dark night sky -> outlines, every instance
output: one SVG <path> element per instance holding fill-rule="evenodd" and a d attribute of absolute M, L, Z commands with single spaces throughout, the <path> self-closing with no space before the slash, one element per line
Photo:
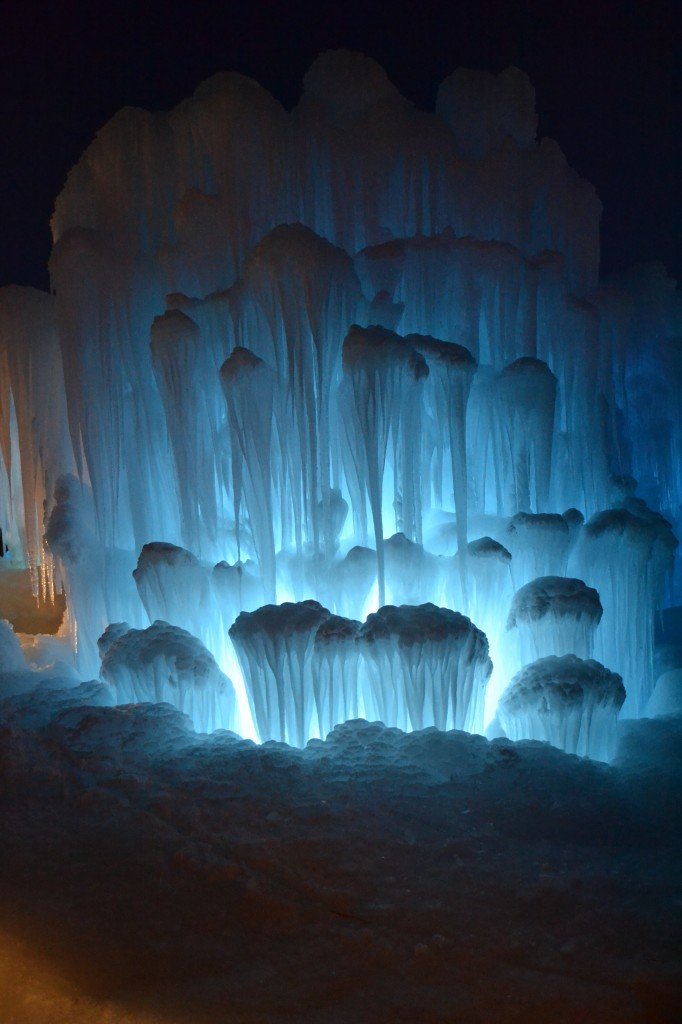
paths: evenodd
<path fill-rule="evenodd" d="M 682 87 L 681 83 L 682 37 L 679 0 L 549 0 L 503 3 L 490 0 L 417 0 L 407 4 L 319 0 L 319 4 L 255 0 L 230 3 L 139 3 L 5 0 L 0 19 L 0 68 L 2 121 L 0 215 L 0 284 L 12 282 L 47 286 L 46 263 L 50 246 L 48 223 L 54 201 L 68 171 L 100 126 L 124 104 L 167 109 L 189 95 L 200 81 L 218 70 L 234 69 L 258 79 L 289 107 L 296 101 L 303 74 L 319 51 L 345 45 L 379 59 L 399 89 L 420 106 L 431 107 L 439 81 L 458 65 L 498 71 L 513 63 L 527 71 L 536 87 L 541 134 L 557 138 L 572 165 L 595 184 L 604 204 L 602 265 L 605 272 L 641 260 L 661 258 L 678 277 L 682 277 Z"/>

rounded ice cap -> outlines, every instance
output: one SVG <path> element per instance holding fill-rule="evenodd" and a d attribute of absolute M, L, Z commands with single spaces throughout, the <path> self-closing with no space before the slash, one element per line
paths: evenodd
<path fill-rule="evenodd" d="M 587 702 L 619 710 L 626 698 L 621 676 L 612 672 L 594 660 L 584 660 L 570 654 L 560 657 L 552 656 L 544 658 L 527 665 L 516 674 L 500 700 L 499 711 L 501 718 L 532 714 L 545 715 L 562 712 L 570 708 L 581 706 Z"/>
<path fill-rule="evenodd" d="M 139 556 L 136 568 L 133 572 L 133 576 L 137 581 L 145 570 L 157 566 L 183 567 L 200 568 L 201 564 L 194 554 L 186 549 L 167 542 L 155 541 L 144 545 Z"/>
<path fill-rule="evenodd" d="M 512 561 L 512 554 L 500 543 L 487 535 L 476 539 L 468 543 L 467 548 L 468 555 L 475 559 L 482 560 L 495 560 L 507 564 Z"/>
<path fill-rule="evenodd" d="M 585 618 L 590 619 L 596 625 L 601 619 L 603 611 L 598 592 L 585 584 L 582 580 L 568 577 L 547 576 L 536 578 L 519 589 L 514 596 L 507 624 L 507 629 L 513 629 L 521 622 L 535 622 L 550 614 L 557 616 L 569 616 L 576 619 Z"/>
<path fill-rule="evenodd" d="M 378 641 L 393 640 L 401 646 L 410 646 L 430 641 L 441 642 L 471 640 L 473 644 L 472 658 L 488 658 L 488 642 L 485 634 L 461 613 L 427 603 L 420 605 L 385 606 L 368 616 L 360 631 L 359 638 L 362 642 L 371 644 Z"/>
<path fill-rule="evenodd" d="M 316 629 L 332 614 L 316 600 L 306 600 L 299 602 L 286 602 L 280 605 L 270 604 L 261 607 L 252 612 L 241 612 L 229 630 L 230 638 L 239 639 L 264 634 L 272 638 L 281 638 L 297 633 L 305 633 Z"/>

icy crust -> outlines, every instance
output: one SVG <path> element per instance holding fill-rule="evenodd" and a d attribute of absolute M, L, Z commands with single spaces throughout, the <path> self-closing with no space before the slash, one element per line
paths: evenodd
<path fill-rule="evenodd" d="M 219 728 L 233 728 L 235 724 L 236 700 L 231 682 L 221 671 L 209 651 L 192 634 L 158 619 L 145 630 L 128 629 L 123 623 L 112 624 L 100 640 L 101 664 L 101 678 L 112 687 L 118 704 L 155 702 L 169 703 L 189 716 L 198 732 L 210 732 Z"/>
<path fill-rule="evenodd" d="M 535 579 L 521 588 L 514 596 L 506 627 L 513 630 L 520 622 L 533 623 L 549 615 L 561 617 L 566 616 L 579 620 L 584 617 L 591 621 L 596 626 L 602 618 L 603 610 L 597 591 L 587 586 L 582 580 L 566 577 L 547 576 Z"/>
<path fill-rule="evenodd" d="M 594 660 L 584 660 L 570 654 L 561 657 L 547 657 L 525 666 L 513 679 L 501 698 L 497 714 L 505 733 L 512 739 L 535 739 L 547 741 L 571 753 L 606 761 L 611 760 L 615 752 L 617 715 L 625 700 L 625 690 L 621 677 Z"/>

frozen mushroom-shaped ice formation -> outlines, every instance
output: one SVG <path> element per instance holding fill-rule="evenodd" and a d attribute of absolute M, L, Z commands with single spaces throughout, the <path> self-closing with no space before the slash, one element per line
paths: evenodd
<path fill-rule="evenodd" d="M 571 569 L 599 592 L 604 609 L 601 626 L 595 638 L 595 655 L 622 675 L 628 696 L 623 711 L 626 717 L 642 715 L 653 688 L 653 638 L 654 616 L 661 604 L 666 577 L 677 542 L 667 521 L 644 506 L 636 505 L 636 511 L 620 508 L 606 510 L 592 516 L 583 527 L 571 556 Z"/>
<path fill-rule="evenodd" d="M 578 579 L 567 577 L 546 576 L 535 579 L 518 590 L 514 596 L 507 622 L 507 629 L 513 633 L 518 645 L 519 667 L 550 655 L 573 654 L 582 658 L 591 658 L 593 651 L 594 633 L 601 619 L 603 610 L 597 591 Z"/>
<path fill-rule="evenodd" d="M 318 628 L 331 614 L 317 601 L 308 600 L 296 603 L 288 602 L 278 605 L 266 605 L 251 612 L 242 612 L 229 630 L 241 667 L 253 716 L 261 741 L 276 740 L 303 747 L 309 738 L 315 707 L 312 668 L 312 650 Z"/>
<path fill-rule="evenodd" d="M 513 679 L 500 700 L 498 718 L 507 736 L 513 740 L 527 739 L 545 741 L 570 753 L 605 761 L 611 760 L 615 752 L 617 715 L 626 697 L 621 677 L 594 660 L 584 660 L 570 654 L 562 657 L 551 656 L 526 665 Z"/>
<path fill-rule="evenodd" d="M 537 577 L 552 575 L 562 576 L 565 572 L 570 542 L 570 535 L 568 523 L 562 515 L 551 513 L 536 513 L 518 512 L 510 520 L 505 533 L 505 545 L 512 554 L 511 571 L 516 590 Z"/>
<path fill-rule="evenodd" d="M 359 653 L 357 638 L 361 625 L 359 621 L 331 614 L 320 623 L 315 634 L 312 656 L 312 673 L 314 693 L 320 737 L 325 738 L 336 725 L 364 714 L 364 707 L 360 707 L 358 697 L 358 667 Z"/>
<path fill-rule="evenodd" d="M 385 606 L 369 616 L 359 632 L 359 641 L 376 713 L 385 725 L 409 729 L 420 729 L 431 726 L 443 729 L 461 729 L 472 732 L 482 730 L 485 690 L 492 669 L 486 637 L 469 619 L 459 613 L 429 603 L 416 606 Z"/>
<path fill-rule="evenodd" d="M 236 700 L 231 682 L 220 670 L 213 657 L 198 639 L 183 629 L 158 620 L 144 630 L 126 629 L 124 623 L 110 625 L 100 639 L 101 678 L 111 686 L 119 704 L 136 703 L 169 703 L 190 717 L 197 731 L 208 732 L 220 728 L 235 728 Z"/>
<path fill-rule="evenodd" d="M 216 615 L 209 570 L 193 553 L 181 547 L 164 542 L 151 542 L 143 546 L 133 576 L 141 600 L 151 623 L 158 619 L 187 630 L 207 644 L 215 625 Z"/>

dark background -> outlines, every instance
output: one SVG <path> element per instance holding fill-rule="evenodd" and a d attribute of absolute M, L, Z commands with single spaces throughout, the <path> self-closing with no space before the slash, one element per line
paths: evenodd
<path fill-rule="evenodd" d="M 551 0 L 506 3 L 478 0 L 401 4 L 386 2 L 287 3 L 238 0 L 234 3 L 140 3 L 62 0 L 49 3 L 7 1 L 0 8 L 0 183 L 0 281 L 47 286 L 46 263 L 50 247 L 48 223 L 53 204 L 69 170 L 100 126 L 124 104 L 167 109 L 191 93 L 200 81 L 218 70 L 234 69 L 258 79 L 289 107 L 297 101 L 303 75 L 319 50 L 342 46 L 358 49 L 379 60 L 399 89 L 419 106 L 432 107 L 439 80 L 459 65 L 499 71 L 511 63 L 525 69 L 536 87 L 541 134 L 556 137 L 574 168 L 594 183 L 603 202 L 602 271 L 608 273 L 640 260 L 661 259 L 676 276 L 682 277 L 682 206 L 680 199 L 682 172 L 682 37 L 679 0 L 596 0 L 592 3 Z"/>

